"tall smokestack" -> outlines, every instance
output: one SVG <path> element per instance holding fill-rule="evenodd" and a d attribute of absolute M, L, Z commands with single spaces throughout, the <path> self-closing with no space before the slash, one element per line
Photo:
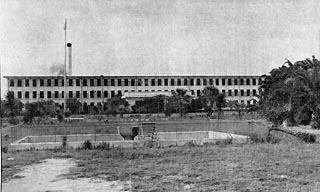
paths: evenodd
<path fill-rule="evenodd" d="M 72 76 L 72 44 L 71 43 L 67 43 L 68 53 L 68 75 L 71 76 Z"/>

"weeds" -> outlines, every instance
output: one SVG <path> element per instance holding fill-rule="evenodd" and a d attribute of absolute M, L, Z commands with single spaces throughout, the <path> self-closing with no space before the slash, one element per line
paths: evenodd
<path fill-rule="evenodd" d="M 62 148 L 65 149 L 66 149 L 67 143 L 67 136 L 62 136 Z"/>
<path fill-rule="evenodd" d="M 93 146 L 90 140 L 87 140 L 82 144 L 81 149 L 89 150 L 93 149 Z"/>

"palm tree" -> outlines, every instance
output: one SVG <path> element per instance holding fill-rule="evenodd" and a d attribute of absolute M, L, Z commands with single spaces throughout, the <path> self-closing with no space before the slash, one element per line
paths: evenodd
<path fill-rule="evenodd" d="M 169 106 L 170 106 L 177 111 L 178 111 L 181 117 L 183 116 L 183 113 L 186 113 L 188 107 L 191 102 L 191 98 L 188 94 L 187 96 L 187 90 L 183 89 L 176 89 L 176 91 L 172 91 L 172 95 L 169 99 Z"/>
<path fill-rule="evenodd" d="M 205 87 L 202 91 L 202 93 L 200 97 L 200 98 L 202 105 L 207 113 L 208 118 L 209 117 L 212 116 L 213 110 L 214 105 L 217 100 L 217 99 L 219 95 L 219 89 L 213 86 L 209 87 Z"/>

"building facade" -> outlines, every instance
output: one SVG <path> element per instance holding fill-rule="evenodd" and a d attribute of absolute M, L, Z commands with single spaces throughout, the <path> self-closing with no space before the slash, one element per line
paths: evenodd
<path fill-rule="evenodd" d="M 208 86 L 216 86 L 221 92 L 225 94 L 228 100 L 234 100 L 244 104 L 251 104 L 257 100 L 258 90 L 259 84 L 261 80 L 259 76 L 68 76 L 66 84 L 66 98 L 76 98 L 84 105 L 100 105 L 105 102 L 110 98 L 116 95 L 128 96 L 133 95 L 139 96 L 139 92 L 143 95 L 153 95 L 157 92 L 161 93 L 166 92 L 170 92 L 179 88 L 187 90 L 187 94 L 195 98 L 200 96 L 202 90 Z M 64 93 L 65 89 L 63 76 L 5 76 L 8 82 L 8 91 L 13 91 L 16 98 L 20 99 L 24 103 L 29 103 L 41 100 L 52 100 L 56 103 L 63 105 L 64 101 Z"/>

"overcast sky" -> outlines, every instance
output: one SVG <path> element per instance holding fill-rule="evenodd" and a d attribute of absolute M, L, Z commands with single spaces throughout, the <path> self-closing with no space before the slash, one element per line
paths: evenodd
<path fill-rule="evenodd" d="M 64 61 L 64 19 L 67 18 L 67 41 L 73 43 L 73 75 L 261 75 L 267 73 L 273 68 L 282 65 L 286 58 L 294 61 L 304 59 L 313 55 L 319 56 L 320 0 L 299 0 L 295 1 L 287 0 L 221 0 L 79 0 L 75 1 L 61 0 L 0 0 L 0 53 L 2 68 L 2 75 L 56 75 L 57 71 L 49 70 L 54 66 L 60 66 Z"/>

